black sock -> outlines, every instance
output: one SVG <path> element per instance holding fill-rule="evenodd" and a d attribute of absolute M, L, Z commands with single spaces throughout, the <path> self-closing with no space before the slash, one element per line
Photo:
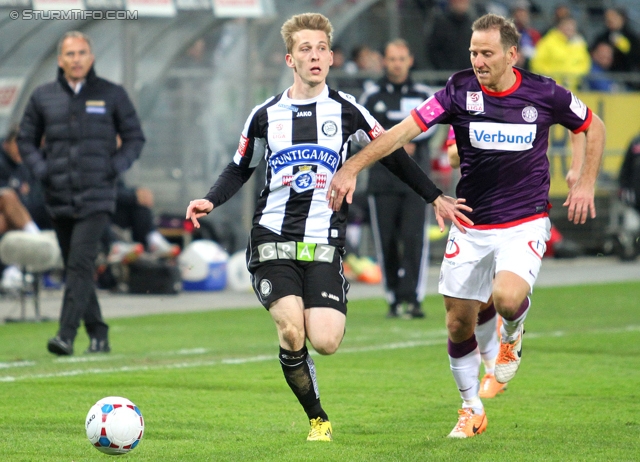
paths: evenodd
<path fill-rule="evenodd" d="M 279 358 L 286 381 L 304 409 L 310 420 L 320 417 L 324 420 L 328 420 L 327 415 L 321 407 L 315 374 L 315 369 L 313 360 L 308 354 L 307 346 L 304 346 L 300 351 L 290 351 L 280 347 Z"/>

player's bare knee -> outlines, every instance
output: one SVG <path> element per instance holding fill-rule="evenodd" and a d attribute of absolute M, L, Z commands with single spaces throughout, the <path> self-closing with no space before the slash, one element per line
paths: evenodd
<path fill-rule="evenodd" d="M 321 343 L 323 344 L 315 345 L 314 347 L 315 351 L 322 355 L 331 355 L 335 353 L 337 351 L 339 344 L 331 343 Z"/>
<path fill-rule="evenodd" d="M 324 336 L 324 337 L 311 342 L 313 347 L 315 351 L 322 355 L 331 355 L 335 353 L 338 349 L 341 343 L 342 339 L 342 335 L 337 336 Z"/>
<path fill-rule="evenodd" d="M 474 327 L 472 323 L 468 322 L 462 318 L 448 316 L 447 321 L 447 329 L 449 333 L 452 338 L 462 338 L 469 337 L 473 332 Z"/>
<path fill-rule="evenodd" d="M 511 317 L 517 312 L 521 305 L 522 301 L 519 297 L 514 294 L 498 294 L 494 293 L 494 305 L 497 311 L 504 317 Z"/>
<path fill-rule="evenodd" d="M 287 345 L 294 349 L 299 345 L 304 345 L 305 336 L 303 331 L 299 331 L 301 330 L 293 324 L 289 323 L 281 323 L 277 325 L 281 337 Z"/>

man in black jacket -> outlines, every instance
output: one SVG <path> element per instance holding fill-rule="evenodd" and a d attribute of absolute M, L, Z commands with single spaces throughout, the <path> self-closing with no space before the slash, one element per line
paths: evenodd
<path fill-rule="evenodd" d="M 99 239 L 115 208 L 117 177 L 138 158 L 145 140 L 134 108 L 123 88 L 98 77 L 93 70 L 94 57 L 90 38 L 81 32 L 74 31 L 65 33 L 58 45 L 58 80 L 39 86 L 31 96 L 20 126 L 18 141 L 20 153 L 36 178 L 42 182 L 48 211 L 53 221 L 65 264 L 66 284 L 60 319 L 60 327 L 56 337 L 49 340 L 47 347 L 52 354 L 73 355 L 73 343 L 82 318 L 90 340 L 88 353 L 109 352 L 108 325 L 103 321 L 93 279 L 94 263 L 98 250 Z M 117 148 L 117 134 L 123 143 Z"/>
<path fill-rule="evenodd" d="M 372 229 L 379 262 L 383 271 L 385 287 L 390 307 L 388 317 L 402 316 L 402 303 L 407 304 L 406 315 L 412 318 L 424 318 L 421 303 L 425 295 L 429 260 L 429 247 L 428 234 L 424 232 L 430 218 L 424 201 L 404 183 L 380 165 L 374 164 L 369 171 L 368 191 Z M 414 59 L 407 44 L 403 39 L 397 39 L 387 44 L 384 55 L 385 76 L 362 95 L 360 103 L 366 107 L 385 129 L 389 129 L 406 117 L 412 109 L 434 94 L 426 85 L 414 83 L 408 75 Z M 404 147 L 424 171 L 429 172 L 429 149 L 427 140 L 434 132 L 429 130 Z"/>

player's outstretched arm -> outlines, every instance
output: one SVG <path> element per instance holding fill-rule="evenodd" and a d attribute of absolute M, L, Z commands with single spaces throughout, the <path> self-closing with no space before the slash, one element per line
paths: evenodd
<path fill-rule="evenodd" d="M 186 218 L 191 220 L 195 228 L 200 228 L 200 225 L 198 219 L 204 217 L 213 210 L 214 206 L 209 200 L 205 199 L 197 199 L 190 202 L 186 212 Z"/>
<path fill-rule="evenodd" d="M 473 225 L 473 222 L 461 212 L 472 212 L 472 208 L 463 204 L 467 201 L 464 199 L 457 199 L 444 195 L 442 195 L 432 202 L 435 210 L 436 219 L 438 223 L 440 231 L 444 232 L 444 220 L 447 219 L 451 221 L 462 233 L 466 233 L 466 228 L 460 223 L 463 222 L 469 225 Z"/>
<path fill-rule="evenodd" d="M 586 148 L 584 162 L 579 176 L 577 180 L 570 190 L 567 199 L 563 205 L 568 207 L 568 219 L 575 224 L 584 224 L 589 216 L 593 219 L 596 215 L 595 203 L 594 199 L 596 179 L 600 168 L 605 142 L 605 126 L 601 119 L 594 113 L 592 121 L 586 133 Z"/>
<path fill-rule="evenodd" d="M 407 144 L 421 132 L 420 128 L 410 115 L 401 122 L 380 135 L 358 153 L 349 159 L 345 163 L 335 174 L 330 184 L 326 198 L 329 202 L 329 207 L 336 212 L 341 208 L 344 198 L 351 205 L 356 184 L 356 177 L 361 170 L 393 152 Z"/>

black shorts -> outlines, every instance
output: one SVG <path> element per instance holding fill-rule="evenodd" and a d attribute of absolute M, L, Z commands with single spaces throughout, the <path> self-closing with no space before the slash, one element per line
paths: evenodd
<path fill-rule="evenodd" d="M 282 259 L 276 259 L 250 265 L 253 289 L 263 306 L 268 310 L 272 303 L 283 297 L 290 295 L 301 297 L 305 308 L 320 307 L 331 307 L 347 315 L 347 293 L 350 286 L 343 273 L 342 264 L 342 256 L 336 251 L 332 262 L 305 261 Z"/>

